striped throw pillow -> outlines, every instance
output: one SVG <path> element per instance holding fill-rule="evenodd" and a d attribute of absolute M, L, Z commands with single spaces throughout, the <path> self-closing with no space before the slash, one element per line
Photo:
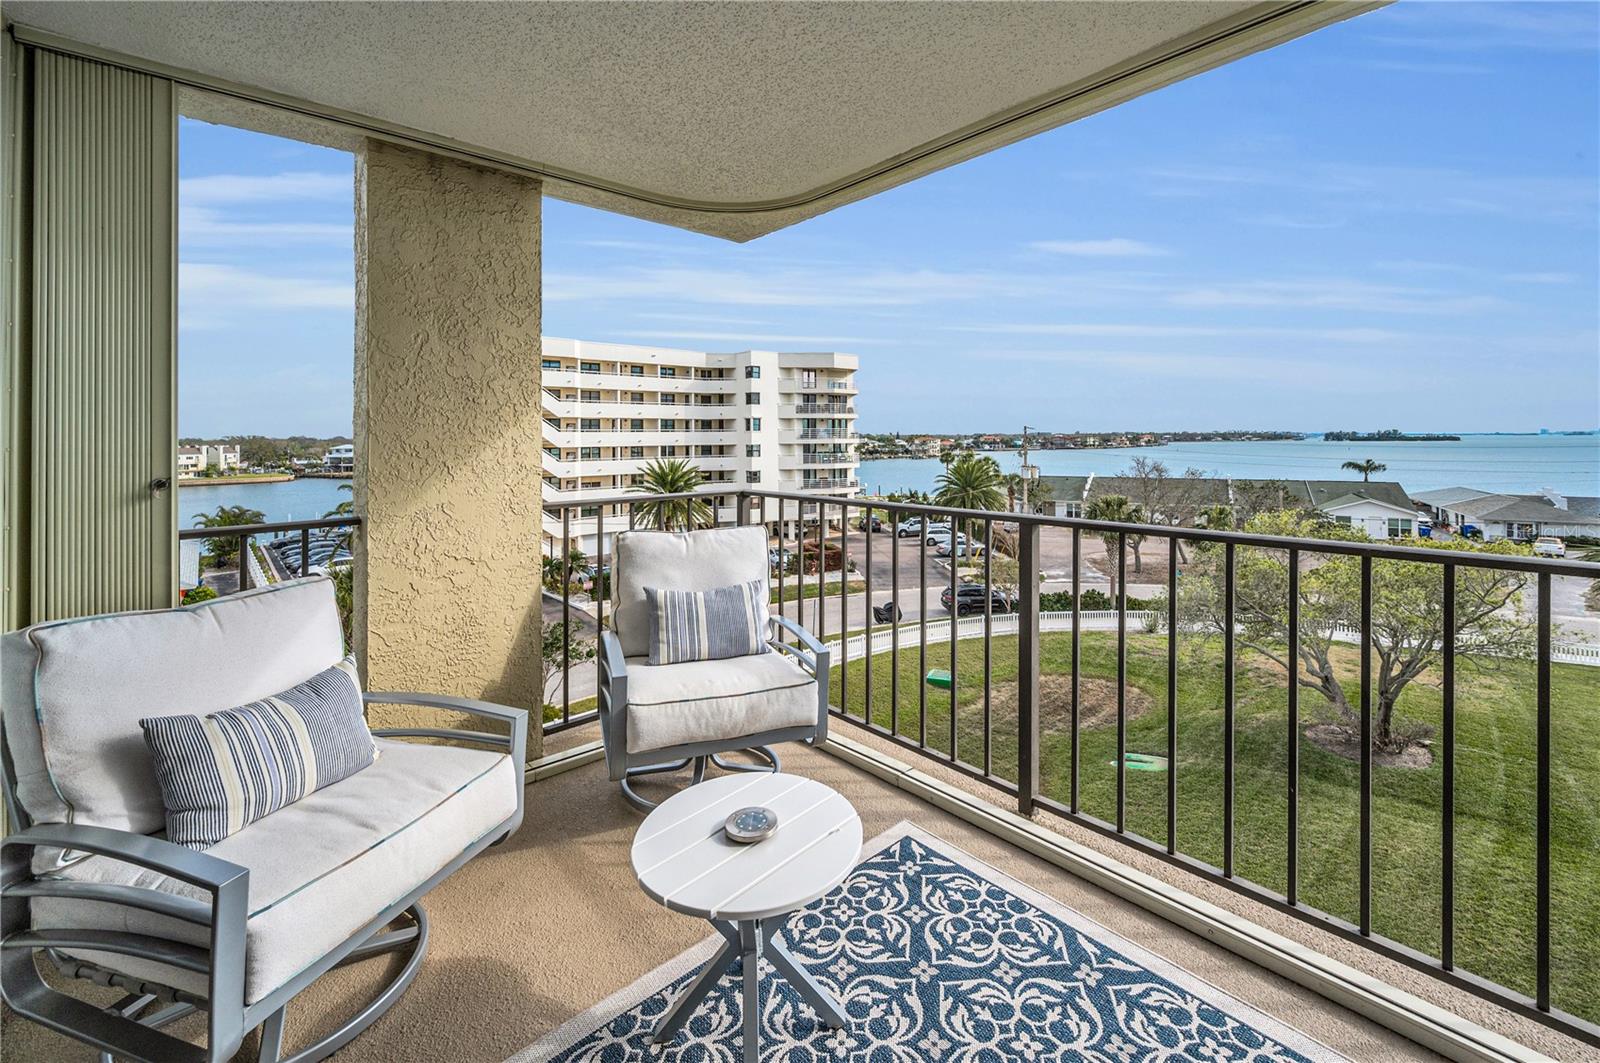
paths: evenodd
<path fill-rule="evenodd" d="M 705 591 L 685 591 L 645 588 L 646 603 L 650 618 L 649 665 L 657 665 L 730 658 L 767 652 L 766 631 L 769 615 L 767 581 L 761 578 L 744 583 Z"/>
<path fill-rule="evenodd" d="M 370 765 L 378 754 L 366 721 L 354 659 L 349 657 L 308 680 L 269 698 L 205 716 L 179 715 L 140 719 L 163 796 L 169 841 L 193 848 L 207 848 L 261 818 Z"/>

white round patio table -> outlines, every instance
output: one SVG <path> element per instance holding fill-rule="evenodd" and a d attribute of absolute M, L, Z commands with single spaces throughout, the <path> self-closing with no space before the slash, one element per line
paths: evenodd
<path fill-rule="evenodd" d="M 812 779 L 777 773 L 729 775 L 690 786 L 663 802 L 643 821 L 632 847 L 632 866 L 644 893 L 671 910 L 707 919 L 726 941 L 663 1019 L 652 1037 L 656 1044 L 672 1039 L 735 960 L 743 983 L 743 1053 L 746 1060 L 759 1059 L 759 962 L 763 957 L 793 986 L 826 1026 L 846 1026 L 847 1020 L 837 1003 L 801 968 L 775 935 L 785 916 L 817 899 L 842 882 L 858 861 L 862 842 L 861 819 L 840 794 Z M 754 805 L 776 812 L 777 831 L 762 841 L 742 845 L 727 838 L 722 827 L 730 813 Z"/>

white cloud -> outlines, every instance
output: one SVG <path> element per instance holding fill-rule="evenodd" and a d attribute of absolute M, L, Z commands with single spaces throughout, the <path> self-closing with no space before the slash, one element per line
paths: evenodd
<path fill-rule="evenodd" d="M 758 334 L 722 331 L 677 331 L 631 330 L 618 333 L 631 338 L 651 339 L 696 340 L 738 343 L 809 344 L 821 347 L 836 348 L 849 345 L 875 345 L 885 341 L 846 336 L 776 334 Z"/>
<path fill-rule="evenodd" d="M 1385 313 L 1462 314 L 1505 306 L 1504 300 L 1488 295 L 1463 295 L 1431 289 L 1404 287 L 1330 278 L 1292 281 L 1258 281 L 1220 284 L 1175 291 L 1166 298 L 1170 304 L 1189 307 L 1300 308 Z"/>
<path fill-rule="evenodd" d="M 1078 324 L 1003 324 L 949 327 L 950 331 L 1021 335 L 1076 336 L 1110 338 L 1253 338 L 1319 340 L 1344 343 L 1373 344 L 1393 342 L 1404 338 L 1404 334 L 1388 330 L 1371 328 L 1318 328 L 1133 324 L 1125 323 L 1082 323 Z"/>
<path fill-rule="evenodd" d="M 1440 167 L 1392 166 L 1284 159 L 1281 163 L 1240 165 L 1178 164 L 1147 168 L 1140 172 L 1151 195 L 1168 198 L 1226 196 L 1246 189 L 1275 188 L 1293 194 L 1311 216 L 1387 213 L 1492 215 L 1540 220 L 1572 220 L 1592 229 L 1596 215 L 1597 191 L 1592 177 L 1555 177 L 1484 173 Z"/>
<path fill-rule="evenodd" d="M 192 330 L 219 327 L 237 312 L 253 310 L 338 310 L 354 312 L 354 286 L 352 281 L 323 278 L 272 275 L 224 264 L 179 262 L 179 283 L 180 327 Z"/>
<path fill-rule="evenodd" d="M 1567 272 L 1544 272 L 1509 273 L 1503 276 L 1505 280 L 1517 283 L 1558 285 L 1571 284 L 1578 278 Z"/>
<path fill-rule="evenodd" d="M 246 221 L 230 219 L 213 208 L 184 205 L 180 207 L 178 227 L 180 243 L 187 245 L 266 246 L 308 243 L 353 246 L 353 223 L 339 223 L 296 221 Z"/>
<path fill-rule="evenodd" d="M 1006 297 L 1041 297 L 1056 292 L 1048 278 L 993 273 L 887 269 L 860 271 L 841 266 L 801 270 L 779 270 L 766 273 L 727 269 L 650 268 L 621 273 L 589 274 L 546 273 L 544 280 L 544 299 L 551 302 L 616 299 L 621 300 L 657 299 L 702 304 L 750 306 L 833 306 L 837 307 L 910 306 L 955 300 Z"/>
<path fill-rule="evenodd" d="M 179 202 L 186 206 L 293 200 L 353 200 L 354 179 L 352 173 L 339 173 L 302 171 L 263 175 L 236 175 L 222 174 L 180 179 Z"/>
<path fill-rule="evenodd" d="M 1006 361 L 1066 366 L 1077 365 L 1103 372 L 1119 371 L 1163 380 L 1174 379 L 1275 381 L 1320 388 L 1351 386 L 1351 376 L 1341 368 L 1305 360 L 1203 354 L 1086 350 L 1047 351 L 1021 351 L 984 352 L 983 357 Z"/>
<path fill-rule="evenodd" d="M 1108 239 L 1035 241 L 1029 245 L 1035 250 L 1056 254 L 1089 257 L 1145 257 L 1164 256 L 1171 253 L 1168 249 L 1141 241 L 1125 238 L 1106 238 Z"/>

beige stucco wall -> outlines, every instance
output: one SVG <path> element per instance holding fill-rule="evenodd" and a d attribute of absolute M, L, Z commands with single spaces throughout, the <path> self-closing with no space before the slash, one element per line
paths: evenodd
<path fill-rule="evenodd" d="M 356 558 L 355 611 L 356 649 L 369 689 L 409 689 L 481 698 L 534 711 L 529 754 L 537 753 L 539 690 L 540 320 L 539 182 L 376 141 L 367 141 L 356 163 L 356 208 L 355 503 L 364 523 Z M 375 725 L 421 719 L 407 709 L 375 710 Z"/>

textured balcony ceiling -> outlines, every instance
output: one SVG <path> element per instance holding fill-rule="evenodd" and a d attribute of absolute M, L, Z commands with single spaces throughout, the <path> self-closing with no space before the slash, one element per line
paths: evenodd
<path fill-rule="evenodd" d="M 345 133 L 361 127 L 539 173 L 555 195 L 735 239 L 749 239 L 1366 10 L 1372 2 L 1254 3 L 1235 0 L 981 4 L 879 2 L 858 4 L 75 2 L 12 1 L 5 8 L 24 39 L 166 72 L 198 90 L 185 96 L 187 112 L 329 140 L 294 124 L 332 118 Z M 262 102 L 288 108 L 276 119 L 260 115 Z"/>

